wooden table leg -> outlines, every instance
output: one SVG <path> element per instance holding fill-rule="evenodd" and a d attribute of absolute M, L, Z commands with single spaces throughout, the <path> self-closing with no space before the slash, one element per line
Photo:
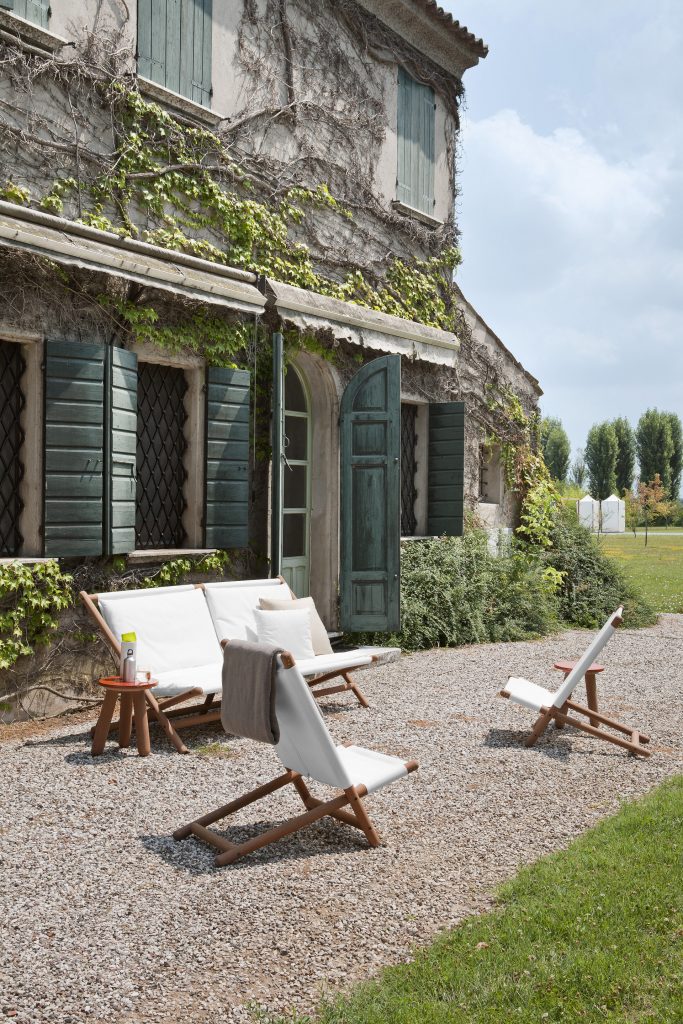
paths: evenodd
<path fill-rule="evenodd" d="M 105 694 L 103 703 L 95 729 L 91 749 L 92 756 L 98 756 L 103 752 L 110 725 L 117 700 L 118 694 L 116 690 L 108 690 Z"/>
<path fill-rule="evenodd" d="M 144 691 L 135 693 L 132 697 L 133 703 L 138 754 L 141 756 L 146 756 L 150 754 L 151 749 L 148 722 L 147 713 L 147 704 Z"/>
<path fill-rule="evenodd" d="M 588 671 L 585 674 L 585 682 L 587 697 L 587 702 L 589 709 L 596 712 L 598 711 L 596 673 Z M 591 725 L 598 728 L 600 724 L 597 719 L 590 717 L 589 720 Z"/>
<path fill-rule="evenodd" d="M 120 698 L 119 744 L 119 748 L 126 748 L 130 746 L 131 729 L 132 724 L 133 700 L 131 694 L 121 693 Z"/>
<path fill-rule="evenodd" d="M 560 730 L 564 728 L 564 722 L 557 719 L 555 719 L 554 725 L 557 730 Z M 564 676 L 565 681 L 567 677 L 569 673 L 569 672 L 564 672 Z"/>

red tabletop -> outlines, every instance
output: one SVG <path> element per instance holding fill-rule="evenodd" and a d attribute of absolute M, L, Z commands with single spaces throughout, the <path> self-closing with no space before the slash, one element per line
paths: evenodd
<path fill-rule="evenodd" d="M 554 664 L 554 668 L 567 673 L 573 669 L 577 663 L 577 661 L 559 661 Z M 592 663 L 586 670 L 586 672 L 597 673 L 604 671 L 604 666 L 597 663 Z"/>
<path fill-rule="evenodd" d="M 98 685 L 108 689 L 114 689 L 123 690 L 127 692 L 143 691 L 158 685 L 158 680 L 151 680 L 147 682 L 138 682 L 130 683 L 125 681 L 118 676 L 111 676 L 109 677 L 103 677 L 98 680 Z"/>

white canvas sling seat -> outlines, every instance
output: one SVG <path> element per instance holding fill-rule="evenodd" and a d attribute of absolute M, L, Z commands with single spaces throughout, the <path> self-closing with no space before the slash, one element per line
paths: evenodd
<path fill-rule="evenodd" d="M 140 669 L 150 669 L 159 683 L 154 689 L 145 691 L 148 708 L 148 716 L 157 720 L 169 740 L 179 752 L 186 753 L 187 749 L 177 733 L 177 728 L 217 721 L 221 715 L 218 705 L 214 705 L 215 695 L 221 691 L 222 653 L 202 590 L 193 584 L 103 593 L 95 595 L 81 594 L 87 609 L 99 625 L 110 648 L 117 659 L 120 653 L 120 638 L 123 633 L 134 631 L 137 637 L 136 663 Z M 205 697 L 204 704 L 192 708 L 171 708 L 201 696 Z M 115 729 L 119 723 L 113 722 L 110 728 Z"/>
<path fill-rule="evenodd" d="M 273 749 L 285 771 L 271 781 L 176 830 L 173 837 L 179 841 L 192 835 L 210 843 L 221 851 L 215 858 L 216 865 L 223 866 L 302 828 L 327 815 L 362 830 L 371 846 L 378 847 L 380 840 L 363 804 L 364 797 L 402 778 L 418 768 L 417 763 L 353 745 L 335 745 L 307 683 L 291 655 L 285 652 L 280 655 L 276 681 L 276 715 L 281 737 Z M 306 809 L 303 813 L 241 843 L 234 843 L 213 831 L 208 826 L 290 784 L 295 787 Z M 312 795 L 305 780 L 312 780 L 338 791 L 331 799 L 322 800 Z M 229 699 L 228 693 L 224 692 L 223 701 Z"/>
<path fill-rule="evenodd" d="M 295 598 L 283 577 L 266 579 L 209 583 L 202 585 L 218 639 L 234 639 L 254 641 L 258 639 L 256 616 L 262 598 L 274 601 L 288 601 Z M 383 655 L 400 654 L 400 649 L 371 647 L 318 655 L 298 662 L 299 668 L 317 697 L 325 696 L 351 690 L 361 705 L 367 708 L 368 702 L 350 673 L 352 669 L 372 664 L 380 660 Z M 319 689 L 319 685 L 338 678 L 344 681 L 339 684 Z"/>
<path fill-rule="evenodd" d="M 556 691 L 552 693 L 540 685 L 521 677 L 510 677 L 505 688 L 498 694 L 537 713 L 538 718 L 525 745 L 533 746 L 552 720 L 558 729 L 568 725 L 622 747 L 634 754 L 649 756 L 651 752 L 643 745 L 650 742 L 649 737 L 632 728 L 603 715 L 596 710 L 577 703 L 571 699 L 574 690 L 623 620 L 623 608 L 619 607 L 608 619 Z M 569 712 L 588 717 L 594 725 L 572 716 Z"/>

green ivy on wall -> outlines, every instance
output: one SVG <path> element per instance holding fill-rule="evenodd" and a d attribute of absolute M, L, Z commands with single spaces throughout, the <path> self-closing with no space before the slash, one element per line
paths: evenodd
<path fill-rule="evenodd" d="M 63 573 L 56 561 L 27 564 L 16 561 L 0 565 L 0 669 L 10 668 L 22 655 L 32 655 L 37 646 L 49 643 L 58 625 L 58 613 L 73 605 L 72 580 L 70 575 Z"/>

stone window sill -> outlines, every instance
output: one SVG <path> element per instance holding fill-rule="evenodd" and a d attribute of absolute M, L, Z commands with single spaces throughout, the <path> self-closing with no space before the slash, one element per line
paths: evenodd
<path fill-rule="evenodd" d="M 25 565 L 30 565 L 47 563 L 56 561 L 56 558 L 24 556 L 18 556 L 14 557 L 0 557 L 0 565 L 8 565 L 14 563 L 19 563 Z"/>
<path fill-rule="evenodd" d="M 443 223 L 441 220 L 405 204 L 398 200 L 393 200 L 391 204 L 394 211 L 404 216 L 418 221 L 430 227 L 435 228 L 441 227 Z"/>
<path fill-rule="evenodd" d="M 220 114 L 177 93 L 148 79 L 138 76 L 139 91 L 146 97 L 155 101 L 168 108 L 173 114 L 183 116 L 202 123 L 213 128 L 225 120 Z"/>
<path fill-rule="evenodd" d="M 74 45 L 67 40 L 8 11 L 0 9 L 0 37 L 6 41 L 17 43 L 29 51 L 37 51 L 41 54 L 53 53 L 65 46 Z"/>
<path fill-rule="evenodd" d="M 173 559 L 182 558 L 201 558 L 208 555 L 214 554 L 218 549 L 202 549 L 182 548 L 180 549 L 150 549 L 136 550 L 127 554 L 126 557 L 130 565 L 136 565 L 155 564 Z"/>

